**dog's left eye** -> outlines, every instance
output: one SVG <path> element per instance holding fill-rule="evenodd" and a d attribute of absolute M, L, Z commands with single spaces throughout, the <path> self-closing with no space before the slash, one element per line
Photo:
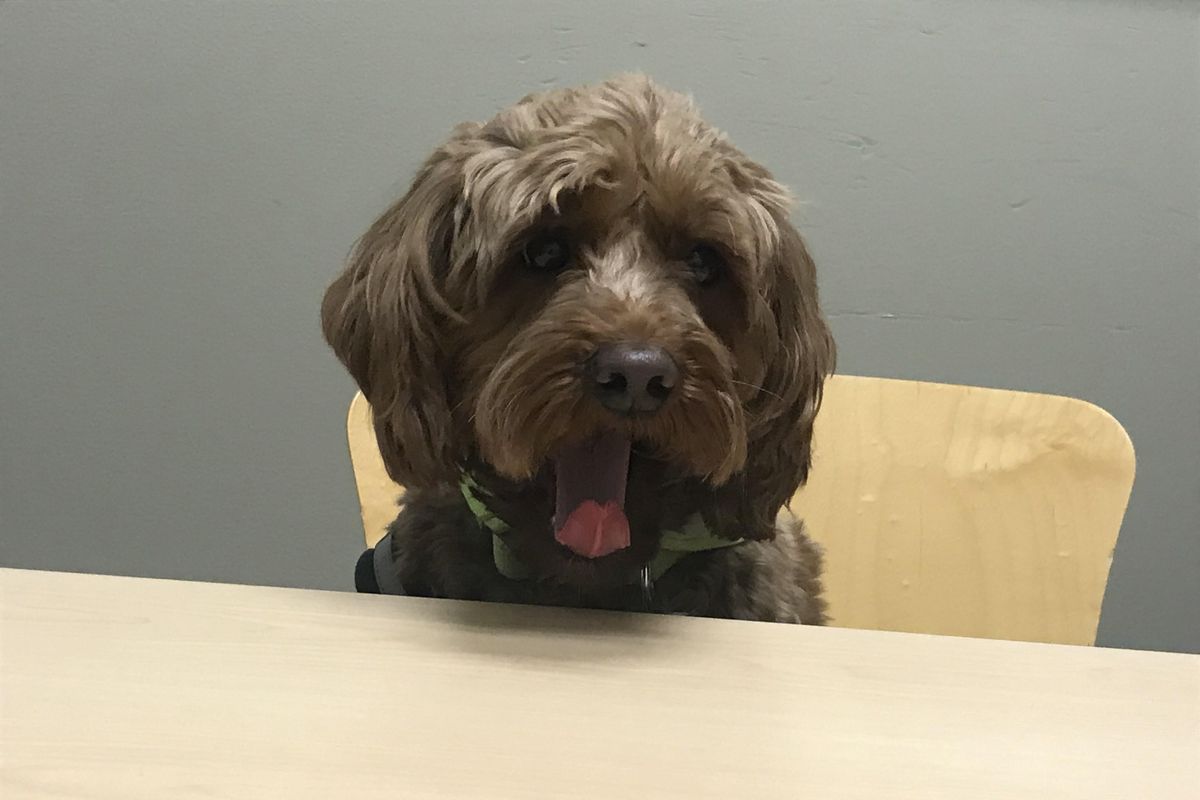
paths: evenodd
<path fill-rule="evenodd" d="M 571 257 L 570 245 L 565 235 L 560 232 L 548 232 L 539 235 L 530 240 L 523 249 L 523 255 L 526 265 L 535 270 L 545 272 L 558 272 L 565 268 L 569 262 Z"/>
<path fill-rule="evenodd" d="M 725 268 L 725 261 L 720 252 L 710 245 L 701 243 L 694 246 L 685 259 L 686 264 L 693 277 L 699 285 L 704 286 L 710 285 L 719 279 Z"/>

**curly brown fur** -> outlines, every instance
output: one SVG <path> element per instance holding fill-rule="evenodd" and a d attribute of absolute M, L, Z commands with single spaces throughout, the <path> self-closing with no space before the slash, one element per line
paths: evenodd
<path fill-rule="evenodd" d="M 600 85 L 531 95 L 484 124 L 463 124 L 424 164 L 407 194 L 372 225 L 327 293 L 321 310 L 325 336 L 372 404 L 380 450 L 391 477 L 412 490 L 393 528 L 394 551 L 406 591 L 433 596 L 592 606 L 798 622 L 821 622 L 818 553 L 797 522 L 776 522 L 780 509 L 807 477 L 813 421 L 835 349 L 819 309 L 814 265 L 788 217 L 788 191 L 701 119 L 691 101 L 640 76 L 623 76 Z M 583 558 L 560 545 L 553 534 L 553 455 L 609 429 L 633 440 L 624 508 L 632 533 L 629 547 L 598 558 Z M 657 414 L 618 418 L 583 389 L 582 367 L 599 347 L 624 342 L 647 343 L 671 355 L 680 379 Z M 658 549 L 660 531 L 679 525 L 697 511 L 719 535 L 751 540 L 740 546 L 690 555 L 659 579 L 649 602 L 636 579 Z M 471 516 L 455 486 L 468 469 L 491 497 L 489 504 L 512 528 L 505 538 L 535 578 L 519 582 L 502 577 L 492 562 L 491 540 Z M 552 275 L 525 264 L 523 249 L 549 230 L 571 244 L 570 264 Z M 697 244 L 718 255 L 719 278 L 703 283 L 686 266 Z"/>

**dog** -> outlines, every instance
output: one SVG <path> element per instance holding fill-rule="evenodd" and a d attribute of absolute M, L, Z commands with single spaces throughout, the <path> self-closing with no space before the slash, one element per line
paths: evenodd
<path fill-rule="evenodd" d="M 461 124 L 421 167 L 407 193 L 372 224 L 323 298 L 323 335 L 370 402 L 378 444 L 389 475 L 406 489 L 398 517 L 371 557 L 382 590 L 420 596 L 584 607 L 810 624 L 825 622 L 820 551 L 784 506 L 809 473 L 813 424 L 836 350 L 819 305 L 814 264 L 789 218 L 790 192 L 701 118 L 692 100 L 637 74 L 597 84 L 531 94 L 485 123 Z"/>

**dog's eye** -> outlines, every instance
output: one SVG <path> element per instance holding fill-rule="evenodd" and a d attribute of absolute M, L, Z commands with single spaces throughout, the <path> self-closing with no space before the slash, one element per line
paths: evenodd
<path fill-rule="evenodd" d="M 568 265 L 571 255 L 570 245 L 565 235 L 561 232 L 547 232 L 538 235 L 525 244 L 523 251 L 524 262 L 532 269 L 544 272 L 557 272 L 563 269 Z"/>
<path fill-rule="evenodd" d="M 694 246 L 685 259 L 686 265 L 696 282 L 702 286 L 710 285 L 719 279 L 725 268 L 725 261 L 720 252 L 710 245 L 701 243 Z"/>

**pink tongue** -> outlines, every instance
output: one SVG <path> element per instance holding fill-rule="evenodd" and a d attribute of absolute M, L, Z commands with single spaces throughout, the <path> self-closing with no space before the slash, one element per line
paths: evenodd
<path fill-rule="evenodd" d="M 577 554 L 596 559 L 630 546 L 630 533 L 628 520 L 623 510 L 628 474 L 631 441 L 628 437 L 614 432 L 608 432 L 582 443 L 565 448 L 555 458 L 556 504 L 554 522 L 556 540 Z"/>
<path fill-rule="evenodd" d="M 601 506 L 592 500 L 586 500 L 572 511 L 562 527 L 556 531 L 556 540 L 578 554 L 590 558 L 600 557 L 630 546 L 630 533 L 628 521 L 620 506 L 610 501 Z"/>

